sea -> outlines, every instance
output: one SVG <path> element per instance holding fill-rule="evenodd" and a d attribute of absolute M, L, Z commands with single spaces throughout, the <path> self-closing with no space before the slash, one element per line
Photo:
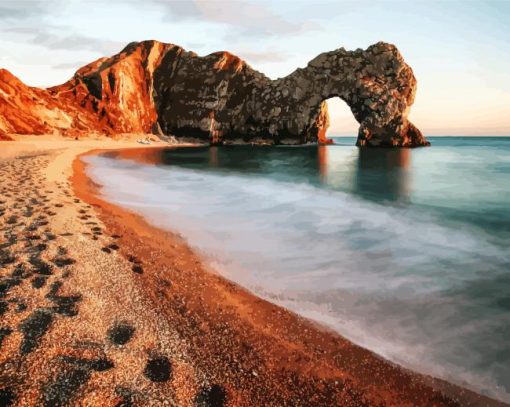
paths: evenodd
<path fill-rule="evenodd" d="M 141 149 L 129 153 L 111 152 L 85 158 L 88 175 L 99 184 L 106 199 L 140 214 L 156 226 L 180 233 L 211 267 L 227 278 L 245 287 L 257 295 L 331 328 L 350 340 L 410 369 L 438 377 L 510 403 L 510 137 L 429 137 L 432 147 L 413 149 L 357 149 L 354 137 L 336 137 L 334 145 L 197 147 L 179 147 L 159 150 Z"/>

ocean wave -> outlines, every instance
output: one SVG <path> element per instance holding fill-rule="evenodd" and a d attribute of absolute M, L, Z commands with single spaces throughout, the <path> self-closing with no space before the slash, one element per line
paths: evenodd
<path fill-rule="evenodd" d="M 504 302 L 510 283 L 504 271 L 509 269 L 510 255 L 504 247 L 496 245 L 474 227 L 445 222 L 432 212 L 417 211 L 415 207 L 372 202 L 347 192 L 318 187 L 305 182 L 280 181 L 266 177 L 205 171 L 198 169 L 135 164 L 127 160 L 117 160 L 98 156 L 89 158 L 91 177 L 104 186 L 102 191 L 108 199 L 141 213 L 156 225 L 178 231 L 221 273 L 266 298 L 334 328 L 347 337 L 398 363 L 450 380 L 510 402 L 510 356 L 508 346 L 509 311 Z M 484 282 L 489 293 L 473 289 Z"/>

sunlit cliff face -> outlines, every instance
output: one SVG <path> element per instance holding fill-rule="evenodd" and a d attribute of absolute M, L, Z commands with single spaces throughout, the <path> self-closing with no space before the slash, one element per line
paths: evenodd
<path fill-rule="evenodd" d="M 197 139 L 214 144 L 262 143 L 267 144 L 299 144 L 311 142 L 325 143 L 329 119 L 325 99 L 335 96 L 345 100 L 360 125 L 357 145 L 373 147 L 414 147 L 428 144 L 421 133 L 407 119 L 407 114 L 414 99 L 416 81 L 411 70 L 393 44 L 378 43 L 364 50 L 348 51 L 340 49 L 322 54 L 311 61 L 307 67 L 278 80 L 272 80 L 249 66 L 239 58 L 227 52 L 218 52 L 202 57 L 175 45 L 151 41 L 130 44 L 112 58 L 102 58 L 78 70 L 69 82 L 46 90 L 27 87 L 17 80 L 12 80 L 8 95 L 22 95 L 18 97 L 1 95 L 10 113 L 1 116 L 0 125 L 5 124 L 4 132 L 33 134 L 58 133 L 69 135 L 94 132 L 112 135 L 137 132 Z"/>
<path fill-rule="evenodd" d="M 214 69 L 220 70 L 231 71 L 236 72 L 234 73 L 239 73 L 246 63 L 238 57 L 227 52 L 223 51 L 224 52 L 220 52 L 214 53 L 219 57 L 218 61 L 214 65 Z"/>

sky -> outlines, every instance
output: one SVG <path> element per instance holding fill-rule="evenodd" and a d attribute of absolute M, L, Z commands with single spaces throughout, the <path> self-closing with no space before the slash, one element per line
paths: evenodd
<path fill-rule="evenodd" d="M 414 71 L 419 84 L 416 99 L 409 118 L 427 135 L 510 135 L 510 0 L 500 1 L 403 1 L 243 0 L 197 0 L 181 1 L 159 0 L 130 1 L 54 0 L 0 0 L 0 67 L 7 69 L 29 85 L 46 87 L 64 82 L 80 67 L 100 57 L 116 54 L 129 42 L 153 39 L 176 44 L 202 55 L 221 50 L 227 50 L 242 57 L 254 68 L 275 79 L 289 74 L 322 52 L 344 47 L 348 49 L 364 48 L 380 40 L 395 44 Z M 330 135 L 356 135 L 358 126 L 346 104 L 338 98 L 329 101 L 331 120 Z"/>

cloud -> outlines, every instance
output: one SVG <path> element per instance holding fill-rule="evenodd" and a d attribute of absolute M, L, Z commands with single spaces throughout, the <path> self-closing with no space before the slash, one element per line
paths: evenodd
<path fill-rule="evenodd" d="M 286 53 L 279 52 L 274 50 L 258 52 L 254 51 L 247 51 L 241 50 L 234 53 L 244 59 L 249 63 L 258 63 L 267 62 L 265 63 L 274 62 L 279 62 L 286 61 L 287 57 Z"/>
<path fill-rule="evenodd" d="M 228 27 L 231 34 L 249 36 L 270 36 L 301 33 L 306 31 L 318 29 L 319 26 L 311 22 L 292 22 L 273 12 L 263 5 L 244 0 L 228 0 L 222 1 L 200 0 L 174 1 L 152 0 L 152 3 L 164 7 L 169 15 L 183 19 L 189 19 L 220 24 Z"/>
<path fill-rule="evenodd" d="M 2 39 L 17 43 L 28 43 L 46 48 L 50 50 L 85 51 L 96 52 L 103 55 L 108 55 L 118 52 L 124 47 L 125 43 L 106 40 L 86 35 L 74 34 L 72 27 L 49 24 L 47 17 L 56 15 L 72 3 L 64 0 L 1 0 L 0 7 L 0 21 L 2 21 L 1 33 L 10 34 Z"/>
<path fill-rule="evenodd" d="M 128 43 L 95 37 L 87 32 L 76 32 L 73 26 L 66 26 L 66 20 L 57 16 L 73 2 L 68 0 L 0 0 L 0 36 L 6 41 L 17 44 L 28 44 L 53 51 L 89 52 L 106 56 L 119 52 Z M 297 21 L 290 21 L 271 9 L 266 5 L 248 0 L 227 0 L 221 1 L 199 0 L 176 1 L 160 0 L 146 0 L 144 7 L 151 6 L 157 8 L 165 21 L 181 21 L 185 24 L 214 24 L 226 28 L 225 39 L 230 45 L 234 39 L 245 37 L 248 41 L 262 37 L 289 35 L 317 28 L 313 24 Z M 274 49 L 264 50 L 249 49 L 244 46 L 238 48 L 238 55 L 250 63 L 272 63 L 283 62 L 287 59 L 285 54 Z M 54 68 L 63 70 L 77 67 L 72 61 L 85 56 L 74 55 L 62 64 L 55 64 Z M 119 7 L 139 7 L 139 3 L 131 1 L 109 0 Z M 197 51 L 202 48 L 208 49 L 206 44 L 196 42 L 186 44 L 193 50 Z"/>
<path fill-rule="evenodd" d="M 0 20 L 21 20 L 36 16 L 40 16 L 50 12 L 55 9 L 55 7 L 64 5 L 63 0 L 2 0 L 0 7 Z"/>
<path fill-rule="evenodd" d="M 202 48 L 206 47 L 207 45 L 206 43 L 198 42 L 187 42 L 186 45 L 189 49 L 187 50 L 195 51 Z"/>
<path fill-rule="evenodd" d="M 119 52 L 126 44 L 123 42 L 104 40 L 92 37 L 74 34 L 60 36 L 47 33 L 43 33 L 34 37 L 34 42 L 51 50 L 90 51 L 97 52 L 103 55 L 110 55 Z"/>
<path fill-rule="evenodd" d="M 28 39 L 33 44 L 44 47 L 50 50 L 87 51 L 97 52 L 101 54 L 108 55 L 118 52 L 125 46 L 124 42 L 111 41 L 83 35 L 68 33 L 66 27 L 60 27 L 51 25 L 37 27 L 31 26 L 14 26 L 1 29 L 3 33 L 10 33 L 22 38 L 24 42 Z M 17 39 L 10 37 L 15 43 Z"/>
<path fill-rule="evenodd" d="M 26 16 L 25 15 L 22 10 L 14 8 L 6 7 L 2 5 L 1 7 L 0 5 L 0 19 L 22 18 Z"/>
<path fill-rule="evenodd" d="M 80 61 L 76 62 L 68 62 L 56 64 L 50 67 L 53 69 L 64 70 L 70 70 L 68 69 L 76 70 L 88 64 L 90 61 Z"/>
<path fill-rule="evenodd" d="M 150 5 L 161 9 L 164 20 L 182 21 L 186 23 L 212 23 L 226 28 L 225 40 L 230 42 L 243 37 L 247 39 L 295 34 L 319 28 L 315 24 L 308 21 L 291 21 L 278 14 L 266 5 L 249 0 L 225 0 L 221 1 L 201 0 L 172 1 L 164 0 L 146 0 L 145 6 Z M 0 33 L 12 34 L 7 38 L 11 42 L 21 42 L 41 46 L 50 50 L 91 51 L 105 56 L 120 51 L 125 44 L 105 39 L 96 38 L 85 33 L 76 33 L 73 27 L 57 26 L 50 24 L 60 12 L 74 3 L 68 0 L 0 0 L 0 19 L 2 26 Z M 278 62 L 283 60 L 278 52 L 246 52 L 243 57 L 253 62 Z M 132 1 L 109 0 L 120 7 L 139 7 L 139 3 Z M 96 7 L 101 7 L 101 3 L 97 3 Z M 201 48 L 193 45 L 193 49 Z"/>
<path fill-rule="evenodd" d="M 161 6 L 171 13 L 173 16 L 183 18 L 197 18 L 201 17 L 201 12 L 197 4 L 194 0 L 176 1 L 154 0 L 148 0 L 153 3 Z"/>

